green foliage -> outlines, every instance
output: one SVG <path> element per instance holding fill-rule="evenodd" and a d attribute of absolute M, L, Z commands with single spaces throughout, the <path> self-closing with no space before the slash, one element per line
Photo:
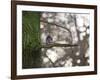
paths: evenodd
<path fill-rule="evenodd" d="M 23 11 L 22 14 L 22 57 L 23 55 L 22 60 L 23 58 L 22 62 L 23 60 L 22 64 L 23 62 L 22 67 L 25 68 L 32 68 L 41 67 L 41 52 L 39 48 L 40 46 L 40 13 L 39 12 L 27 11 Z"/>

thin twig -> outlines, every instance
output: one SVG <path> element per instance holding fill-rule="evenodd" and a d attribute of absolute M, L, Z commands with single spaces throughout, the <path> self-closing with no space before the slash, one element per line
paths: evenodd
<path fill-rule="evenodd" d="M 52 61 L 48 56 L 46 53 L 47 52 L 47 48 L 46 47 L 44 54 L 44 56 L 48 58 L 51 63 L 54 68 L 55 66 L 55 65 Z"/>

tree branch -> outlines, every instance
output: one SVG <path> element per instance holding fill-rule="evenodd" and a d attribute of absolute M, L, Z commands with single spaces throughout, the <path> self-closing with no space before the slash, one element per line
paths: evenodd
<path fill-rule="evenodd" d="M 41 22 L 46 23 L 52 25 L 57 25 L 55 26 L 60 27 L 67 30 L 69 32 L 71 31 L 64 26 L 60 25 L 59 25 L 55 23 L 49 23 L 49 22 L 45 20 L 41 20 Z"/>
<path fill-rule="evenodd" d="M 46 48 L 59 47 L 70 47 L 79 46 L 76 44 L 60 44 L 56 43 L 52 43 L 50 44 L 42 45 L 41 48 Z"/>

